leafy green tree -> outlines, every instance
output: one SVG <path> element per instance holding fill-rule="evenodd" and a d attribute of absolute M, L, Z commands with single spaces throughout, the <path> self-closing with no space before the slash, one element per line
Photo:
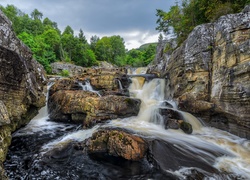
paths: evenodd
<path fill-rule="evenodd" d="M 70 35 L 74 36 L 74 31 L 70 26 L 66 26 L 66 27 L 63 32 L 62 35 L 62 36 L 67 34 Z"/>
<path fill-rule="evenodd" d="M 56 59 L 54 60 L 58 59 L 58 61 L 61 57 L 60 50 L 61 40 L 60 35 L 56 29 L 51 29 L 53 28 L 49 29 L 43 32 L 42 37 L 43 38 L 45 43 L 47 44 L 50 49 L 50 51 L 52 50 L 55 54 L 56 55 Z"/>
<path fill-rule="evenodd" d="M 143 51 L 143 62 L 144 66 L 146 66 L 154 59 L 156 52 L 156 46 L 155 46 L 151 44 Z"/>
<path fill-rule="evenodd" d="M 132 66 L 135 67 L 143 67 L 144 65 L 143 60 L 142 62 L 143 56 L 143 52 L 139 50 L 135 49 L 131 49 L 133 50 L 128 51 L 127 56 L 127 64 Z"/>
<path fill-rule="evenodd" d="M 62 49 L 62 59 L 65 61 L 70 62 L 72 59 L 72 52 L 76 46 L 75 47 L 76 43 L 75 40 L 74 33 L 73 29 L 69 26 L 67 26 L 63 32 L 61 37 Z"/>
<path fill-rule="evenodd" d="M 155 28 L 159 31 L 165 33 L 171 33 L 171 28 L 173 28 L 173 31 L 177 38 L 177 42 L 179 45 L 187 38 L 188 34 L 192 31 L 194 27 L 200 24 L 214 21 L 223 15 L 230 13 L 235 13 L 241 11 L 245 5 L 250 3 L 250 0 L 182 0 L 180 6 L 178 3 L 170 8 L 169 12 L 164 12 L 163 10 L 157 9 L 156 12 L 156 16 L 158 17 L 157 22 L 158 26 Z"/>
<path fill-rule="evenodd" d="M 36 9 L 34 9 L 31 14 L 31 18 L 35 20 L 41 20 L 43 16 L 43 13 L 39 11 Z"/>
<path fill-rule="evenodd" d="M 95 35 L 96 36 L 92 36 L 90 39 L 90 48 L 91 48 L 94 53 L 96 49 L 96 46 L 97 42 L 101 39 L 99 37 Z"/>
<path fill-rule="evenodd" d="M 104 37 L 100 39 L 96 44 L 95 55 L 96 53 L 97 60 L 102 61 L 112 62 L 112 47 L 110 42 L 110 38 L 106 37 Z"/>
<path fill-rule="evenodd" d="M 110 42 L 112 50 L 111 55 L 111 61 L 109 61 L 115 64 L 119 66 L 120 60 L 121 62 L 124 57 L 125 59 L 126 51 L 124 43 L 124 39 L 118 35 L 119 36 L 111 36 L 110 38 Z"/>

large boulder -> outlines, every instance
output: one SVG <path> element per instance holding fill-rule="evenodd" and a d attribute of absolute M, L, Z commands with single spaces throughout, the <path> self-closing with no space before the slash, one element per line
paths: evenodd
<path fill-rule="evenodd" d="M 4 162 L 6 155 L 8 146 L 10 145 L 11 139 L 11 132 L 24 125 L 30 121 L 38 112 L 39 108 L 45 105 L 45 93 L 46 77 L 45 72 L 42 66 L 36 61 L 32 59 L 32 54 L 29 48 L 22 43 L 16 36 L 11 27 L 11 23 L 4 14 L 0 10 L 0 167 L 2 162 Z"/>
<path fill-rule="evenodd" d="M 137 161 L 142 159 L 145 155 L 148 147 L 146 141 L 142 138 L 137 135 L 132 134 L 127 132 L 123 130 L 115 129 L 102 129 L 92 135 L 92 136 L 87 142 L 87 150 L 88 154 L 95 154 L 99 153 L 103 154 L 107 154 L 111 156 L 121 157 L 128 160 Z"/>
<path fill-rule="evenodd" d="M 49 97 L 53 95 L 56 92 L 60 90 L 82 90 L 82 88 L 79 83 L 79 82 L 73 79 L 67 78 L 62 78 L 55 80 L 54 84 L 49 88 Z"/>
<path fill-rule="evenodd" d="M 122 118 L 131 116 L 135 116 L 138 114 L 141 102 L 139 99 L 135 99 L 124 96 L 114 96 L 112 95 L 100 97 L 94 92 L 79 90 L 81 91 L 73 91 L 61 90 L 53 94 L 49 99 L 48 106 L 50 114 L 50 119 L 57 121 L 65 121 L 83 123 L 84 126 L 88 127 L 95 124 L 95 123 L 100 122 L 106 120 L 115 119 L 119 117 Z"/>
<path fill-rule="evenodd" d="M 249 6 L 242 12 L 237 14 L 230 14 L 219 18 L 216 22 L 197 26 L 190 34 L 185 42 L 178 48 L 172 52 L 163 53 L 163 48 L 166 48 L 162 44 L 158 50 L 158 56 L 149 68 L 148 73 L 158 73 L 167 80 L 166 95 L 179 101 L 179 108 L 190 112 L 201 118 L 211 125 L 227 130 L 242 137 L 250 138 L 249 130 L 250 126 L 250 70 L 249 66 L 250 60 L 250 25 L 249 21 L 250 17 Z"/>

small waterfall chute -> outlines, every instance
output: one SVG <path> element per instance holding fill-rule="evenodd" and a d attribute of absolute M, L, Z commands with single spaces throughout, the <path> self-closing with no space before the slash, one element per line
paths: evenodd
<path fill-rule="evenodd" d="M 82 90 L 87 91 L 93 92 L 97 94 L 97 95 L 101 97 L 101 93 L 100 95 L 99 91 L 94 90 L 89 80 L 85 80 L 87 81 L 84 81 L 84 85 L 82 82 L 78 82 L 78 83 L 82 88 Z"/>

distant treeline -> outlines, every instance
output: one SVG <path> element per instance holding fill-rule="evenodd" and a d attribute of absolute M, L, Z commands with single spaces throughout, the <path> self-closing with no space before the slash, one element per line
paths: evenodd
<path fill-rule="evenodd" d="M 156 51 L 156 44 L 151 44 L 143 48 L 129 50 L 128 52 L 125 47 L 123 38 L 118 35 L 116 35 L 109 37 L 102 37 L 101 39 L 95 35 L 91 37 L 90 42 L 87 41 L 82 29 L 80 29 L 78 35 L 75 36 L 74 30 L 69 26 L 66 27 L 62 33 L 59 29 L 57 23 L 52 21 L 48 18 L 43 18 L 43 13 L 36 9 L 29 15 L 23 12 L 13 5 L 8 5 L 4 7 L 0 5 L 0 8 L 13 23 L 13 28 L 16 34 L 31 50 L 35 59 L 42 64 L 49 74 L 51 70 L 50 64 L 57 61 L 63 61 L 86 67 L 98 65 L 100 61 L 106 61 L 119 66 L 131 66 L 136 67 L 148 65 L 154 58 Z"/>
<path fill-rule="evenodd" d="M 227 14 L 240 12 L 247 4 L 250 4 L 250 0 L 181 0 L 180 3 L 176 2 L 176 5 L 172 6 L 168 12 L 164 12 L 163 10 L 158 9 L 156 14 L 158 17 L 157 23 L 158 25 L 156 29 L 164 33 L 170 33 L 174 32 L 177 38 L 177 44 L 180 45 L 187 37 L 189 33 L 193 30 L 195 26 L 205 23 L 212 22 L 216 20 L 221 16 Z"/>

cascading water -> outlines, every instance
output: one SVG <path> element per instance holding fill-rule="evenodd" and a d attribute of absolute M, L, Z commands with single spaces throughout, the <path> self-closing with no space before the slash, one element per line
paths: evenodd
<path fill-rule="evenodd" d="M 95 93 L 99 96 L 101 96 L 99 92 L 93 89 L 93 88 L 88 80 L 87 81 L 86 79 L 85 84 L 84 86 L 82 82 L 79 82 L 79 84 L 82 88 L 82 90 L 94 92 Z"/>
<path fill-rule="evenodd" d="M 141 99 L 142 103 L 138 116 L 122 119 L 113 120 L 100 127 L 117 127 L 132 130 L 152 142 L 152 147 L 150 151 L 153 155 L 155 160 L 163 171 L 168 174 L 173 175 L 168 177 L 159 174 L 152 170 L 147 162 L 127 162 L 120 159 L 112 160 L 112 163 L 106 159 L 96 161 L 79 151 L 77 145 L 71 146 L 64 146 L 73 142 L 81 142 L 92 135 L 101 125 L 98 125 L 88 130 L 83 130 L 74 125 L 52 122 L 48 120 L 48 115 L 45 108 L 41 109 L 40 113 L 24 128 L 16 132 L 13 136 L 13 141 L 5 165 L 8 176 L 12 179 L 87 179 L 91 178 L 98 179 L 114 179 L 118 178 L 129 179 L 185 179 L 196 170 L 205 174 L 208 179 L 230 179 L 232 174 L 234 179 L 238 178 L 243 179 L 250 179 L 250 142 L 226 132 L 213 128 L 203 126 L 198 119 L 188 113 L 178 110 L 176 104 L 172 101 L 168 101 L 172 109 L 180 113 L 184 120 L 192 124 L 194 134 L 188 135 L 181 130 L 165 129 L 162 115 L 159 112 L 159 108 L 166 108 L 164 94 L 165 81 L 162 79 L 153 79 L 152 81 L 143 83 L 139 81 L 137 77 L 133 77 L 130 92 L 131 96 Z"/>
<path fill-rule="evenodd" d="M 118 79 L 117 79 L 120 91 L 121 90 L 123 90 L 123 87 L 121 81 Z"/>
<path fill-rule="evenodd" d="M 152 137 L 173 144 L 183 153 L 187 153 L 187 156 L 193 155 L 200 164 L 208 164 L 222 172 L 235 174 L 237 176 L 243 179 L 250 179 L 250 141 L 238 137 L 231 134 L 230 133 L 213 128 L 203 126 L 201 122 L 191 114 L 176 109 L 176 105 L 171 100 L 168 104 L 172 104 L 173 108 L 183 116 L 183 119 L 191 124 L 194 130 L 192 135 L 186 135 L 180 130 L 166 130 L 163 125 L 161 116 L 156 109 L 165 108 L 163 101 L 164 101 L 164 90 L 165 84 L 163 79 L 154 79 L 150 82 L 146 82 L 142 88 L 136 78 L 132 78 L 133 83 L 130 88 L 131 94 L 142 100 L 141 108 L 138 116 L 124 119 L 111 121 L 107 126 L 112 126 L 125 128 L 134 130 L 134 131 L 147 137 Z M 176 170 L 164 169 L 167 171 L 176 175 L 180 178 L 185 178 L 187 174 L 192 173 L 191 168 L 183 166 Z M 230 176 L 219 177 L 221 176 L 210 173 L 211 179 L 230 179 Z M 164 159 L 164 156 L 160 157 Z"/>

